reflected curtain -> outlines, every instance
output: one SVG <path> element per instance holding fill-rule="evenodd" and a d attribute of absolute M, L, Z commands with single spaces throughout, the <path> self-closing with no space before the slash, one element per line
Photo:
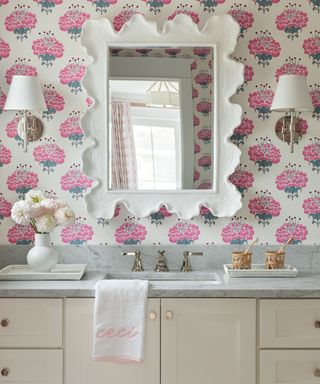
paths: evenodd
<path fill-rule="evenodd" d="M 112 177 L 112 181 L 111 185 L 112 189 L 137 189 L 137 168 L 136 157 L 133 133 L 132 121 L 129 102 L 111 101 L 111 108 L 112 134 L 112 158 L 111 163 Z"/>

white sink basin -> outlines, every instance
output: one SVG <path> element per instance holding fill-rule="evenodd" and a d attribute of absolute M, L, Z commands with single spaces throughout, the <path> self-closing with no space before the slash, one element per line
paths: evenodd
<path fill-rule="evenodd" d="M 220 279 L 216 272 L 208 271 L 177 272 L 176 271 L 168 272 L 161 272 L 146 271 L 142 272 L 111 272 L 106 274 L 105 279 L 144 279 L 149 280 L 152 287 L 166 288 L 171 289 L 181 289 L 182 287 L 186 289 L 192 289 L 196 287 L 202 287 L 214 285 L 221 283 Z"/>

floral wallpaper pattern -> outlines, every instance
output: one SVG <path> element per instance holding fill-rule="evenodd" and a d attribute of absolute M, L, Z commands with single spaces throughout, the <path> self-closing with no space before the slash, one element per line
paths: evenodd
<path fill-rule="evenodd" d="M 318 244 L 320 225 L 320 82 L 319 78 L 320 58 L 320 0 L 195 0 L 191 1 L 171 0 L 138 0 L 130 2 L 121 0 L 0 0 L 0 244 L 31 244 L 35 236 L 30 228 L 17 225 L 10 219 L 10 210 L 13 202 L 24 197 L 25 193 L 32 188 L 41 188 L 50 196 L 59 196 L 68 202 L 77 213 L 75 225 L 54 232 L 53 242 L 57 244 L 207 244 L 245 244 L 258 234 L 261 243 L 279 244 L 292 236 L 295 244 Z M 118 32 L 134 13 L 140 13 L 162 25 L 164 21 L 182 13 L 188 14 L 201 28 L 211 15 L 229 13 L 239 22 L 241 30 L 234 58 L 245 65 L 245 81 L 233 98 L 244 110 L 243 120 L 230 139 L 242 152 L 241 163 L 230 178 L 243 195 L 243 208 L 232 218 L 217 218 L 205 207 L 201 208 L 198 216 L 190 220 L 181 220 L 164 207 L 145 218 L 135 217 L 122 206 L 117 207 L 112 220 L 90 218 L 87 212 L 84 197 L 94 183 L 81 170 L 82 151 L 88 144 L 80 125 L 80 117 L 92 102 L 80 85 L 89 59 L 79 44 L 82 26 L 91 17 L 107 17 Z M 314 109 L 300 116 L 299 131 L 306 134 L 297 143 L 294 154 L 290 154 L 288 145 L 276 139 L 275 127 L 280 115 L 269 111 L 279 76 L 288 73 L 307 75 Z M 48 109 L 40 114 L 45 124 L 45 133 L 41 141 L 29 145 L 27 155 L 23 151 L 23 143 L 17 132 L 19 113 L 2 111 L 13 74 L 38 75 L 42 83 Z M 196 153 L 211 141 L 211 131 L 201 123 L 200 116 L 210 110 L 210 106 L 205 99 L 194 114 L 194 124 L 197 128 Z M 211 80 L 206 75 L 201 75 L 198 80 L 200 86 Z M 201 185 L 201 173 L 196 168 L 194 177 Z M 210 159 L 204 157 L 201 166 L 206 167 Z"/>

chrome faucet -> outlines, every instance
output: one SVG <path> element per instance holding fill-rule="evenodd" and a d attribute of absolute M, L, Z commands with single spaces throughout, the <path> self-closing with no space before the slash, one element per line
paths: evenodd
<path fill-rule="evenodd" d="M 184 257 L 182 266 L 180 270 L 183 272 L 191 272 L 192 270 L 191 264 L 189 258 L 189 256 L 202 256 L 203 254 L 203 252 L 198 252 L 184 251 L 183 254 Z"/>
<path fill-rule="evenodd" d="M 136 272 L 140 272 L 144 271 L 142 264 L 141 257 L 141 251 L 138 250 L 134 252 L 122 252 L 121 254 L 125 256 L 135 256 L 134 263 L 132 268 L 131 271 Z"/>
<path fill-rule="evenodd" d="M 167 266 L 166 258 L 165 255 L 165 251 L 163 250 L 159 250 L 158 252 L 158 256 L 157 263 L 155 269 L 156 272 L 168 272 L 169 270 L 169 268 Z"/>

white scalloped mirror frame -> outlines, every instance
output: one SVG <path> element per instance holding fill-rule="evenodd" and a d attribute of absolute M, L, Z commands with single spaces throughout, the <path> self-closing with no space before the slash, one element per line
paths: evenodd
<path fill-rule="evenodd" d="M 197 215 L 201 206 L 207 206 L 217 217 L 228 217 L 234 215 L 241 207 L 241 196 L 235 186 L 229 182 L 228 178 L 239 163 L 240 151 L 229 139 L 235 129 L 241 122 L 242 108 L 237 104 L 231 103 L 230 99 L 243 82 L 243 64 L 236 62 L 229 57 L 235 48 L 240 27 L 230 15 L 214 16 L 210 17 L 203 29 L 199 29 L 189 16 L 179 14 L 174 20 L 166 21 L 161 31 L 155 22 L 147 21 L 142 15 L 136 14 L 126 23 L 120 32 L 115 32 L 110 21 L 106 19 L 90 19 L 85 23 L 80 43 L 92 59 L 82 83 L 88 95 L 95 101 L 81 119 L 81 124 L 86 136 L 93 140 L 94 144 L 83 152 L 83 171 L 96 183 L 94 188 L 85 196 L 89 213 L 96 218 L 112 218 L 117 204 L 122 203 L 134 214 L 140 217 L 144 217 L 157 210 L 164 204 L 170 212 L 177 213 L 180 218 L 187 219 Z M 213 147 L 213 171 L 214 189 L 208 190 L 152 191 L 108 190 L 108 167 L 102 165 L 107 163 L 108 134 L 107 87 L 108 61 L 109 47 L 145 47 L 151 45 L 156 47 L 179 46 L 212 46 L 214 53 L 213 77 L 214 81 L 213 104 L 213 130 L 214 134 Z"/>

